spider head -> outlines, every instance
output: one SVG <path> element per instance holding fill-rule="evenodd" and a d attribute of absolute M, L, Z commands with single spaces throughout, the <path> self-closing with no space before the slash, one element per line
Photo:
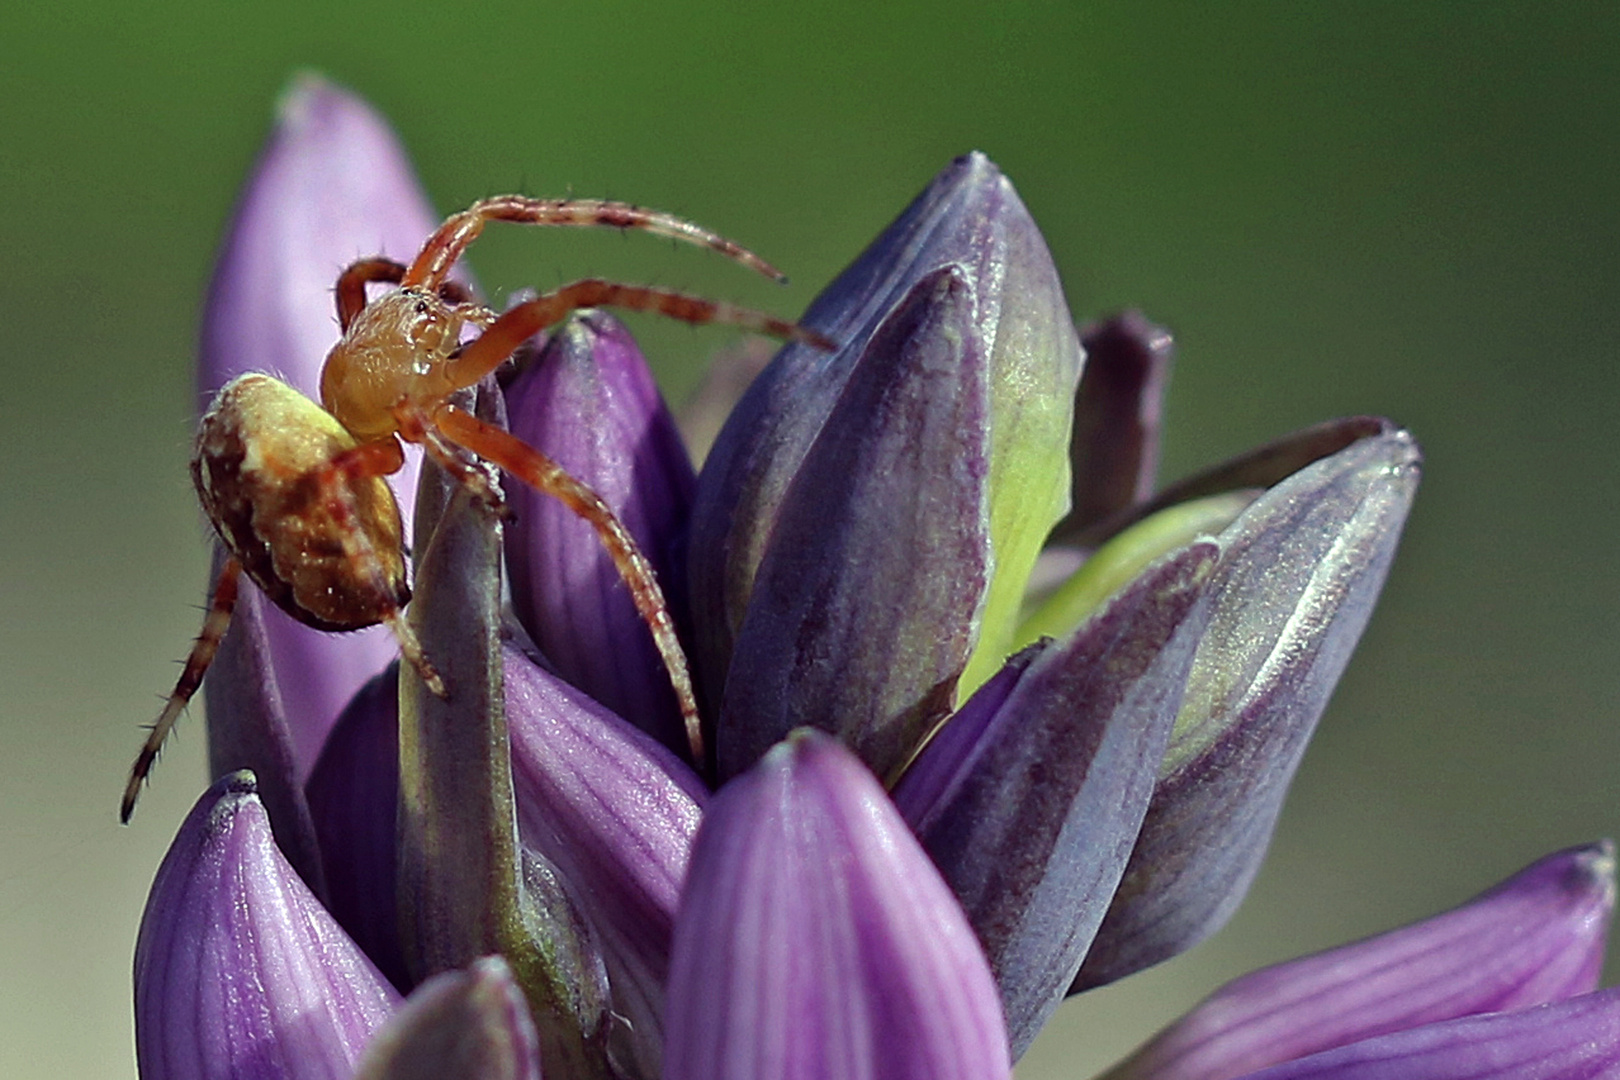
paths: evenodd
<path fill-rule="evenodd" d="M 322 404 L 355 437 L 362 440 L 381 438 L 397 430 L 396 410 L 404 402 L 430 403 L 442 399 L 448 390 L 436 376 L 439 366 L 457 347 L 465 317 L 459 308 L 432 292 L 417 288 L 403 288 L 377 298 L 360 311 L 326 359 L 321 381 Z"/>

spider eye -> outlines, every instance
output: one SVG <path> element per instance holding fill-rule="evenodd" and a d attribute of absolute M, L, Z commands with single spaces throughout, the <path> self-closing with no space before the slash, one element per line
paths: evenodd
<path fill-rule="evenodd" d="M 425 301 L 418 299 L 415 304 L 415 312 L 418 314 L 425 314 L 428 310 L 428 306 Z"/>

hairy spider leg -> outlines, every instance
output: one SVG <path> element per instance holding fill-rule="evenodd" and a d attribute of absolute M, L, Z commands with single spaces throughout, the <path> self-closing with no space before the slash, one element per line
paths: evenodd
<path fill-rule="evenodd" d="M 404 264 L 384 257 L 374 257 L 356 261 L 348 266 L 340 276 L 334 289 L 340 328 L 346 334 L 354 319 L 365 308 L 367 301 L 365 286 L 372 283 L 400 285 L 408 268 Z M 453 305 L 475 305 L 475 298 L 468 287 L 454 280 L 445 280 L 437 288 L 438 297 Z"/>
<path fill-rule="evenodd" d="M 470 386 L 496 368 L 526 340 L 542 329 L 558 324 L 574 310 L 603 306 L 657 313 L 695 325 L 728 324 L 783 339 L 802 341 L 829 352 L 837 346 L 823 334 L 791 322 L 748 309 L 660 288 L 622 284 L 593 278 L 576 281 L 518 304 L 501 314 L 478 338 L 470 342 L 443 364 L 445 382 L 458 388 Z"/>
<path fill-rule="evenodd" d="M 402 285 L 437 288 L 469 244 L 479 236 L 488 220 L 547 226 L 596 226 L 639 230 L 713 250 L 728 258 L 782 283 L 786 275 L 751 251 L 707 229 L 673 215 L 620 202 L 595 199 L 551 199 L 512 195 L 503 195 L 481 200 L 463 211 L 449 217 L 427 241 L 402 280 Z"/>
<path fill-rule="evenodd" d="M 184 664 L 182 672 L 159 717 L 153 725 L 132 767 L 120 805 L 120 822 L 126 825 L 130 820 L 142 787 L 180 715 L 199 688 L 229 626 L 238 595 L 241 563 L 231 555 L 222 566 L 202 628 Z"/>
<path fill-rule="evenodd" d="M 446 403 L 431 416 L 430 427 L 449 441 L 494 464 L 544 494 L 555 497 L 594 529 L 629 591 L 636 608 L 651 633 L 677 699 L 695 764 L 705 761 L 701 723 L 685 656 L 666 602 L 651 565 L 614 511 L 588 486 L 574 477 L 555 461 L 513 435 Z M 444 452 L 431 439 L 426 445 L 435 458 Z"/>
<path fill-rule="evenodd" d="M 372 542 L 358 523 L 358 512 L 348 484 L 354 480 L 391 475 L 402 467 L 404 459 L 403 449 L 397 439 L 390 437 L 359 444 L 336 455 L 312 476 L 337 527 L 345 558 L 350 566 L 365 568 L 373 593 L 380 598 L 389 594 L 388 582 Z M 430 691 L 437 697 L 446 698 L 447 691 L 442 678 L 426 657 L 418 639 L 398 607 L 387 605 L 379 610 L 378 621 L 392 632 L 399 646 L 401 655 L 417 672 Z"/>

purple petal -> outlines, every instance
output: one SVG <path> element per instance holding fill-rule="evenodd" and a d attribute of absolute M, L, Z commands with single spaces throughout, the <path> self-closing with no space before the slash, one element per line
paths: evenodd
<path fill-rule="evenodd" d="M 335 918 L 397 988 L 410 987 L 398 929 L 396 819 L 399 798 L 398 759 L 399 673 L 396 663 L 363 687 L 338 719 L 304 789 L 319 842 L 326 883 L 326 905 Z"/>
<path fill-rule="evenodd" d="M 1337 418 L 1299 430 L 1169 485 L 1156 495 L 1101 520 L 1076 528 L 1066 528 L 1062 542 L 1087 547 L 1096 547 L 1128 527 L 1168 507 L 1211 496 L 1246 490 L 1269 488 L 1311 464 L 1332 455 L 1365 438 L 1390 435 L 1398 429 L 1387 419 L 1366 415 Z"/>
<path fill-rule="evenodd" d="M 202 320 L 199 409 L 232 377 L 251 370 L 276 374 L 318 401 L 318 375 L 326 354 L 338 337 L 332 289 L 341 271 L 356 258 L 381 254 L 408 261 L 438 223 L 398 142 L 383 119 L 357 97 L 318 78 L 306 75 L 294 81 L 280 103 L 275 129 L 245 189 L 224 242 Z M 300 779 L 308 773 L 330 726 L 351 695 L 397 653 L 391 635 L 379 628 L 336 636 L 308 629 L 277 610 L 266 614 L 267 629 L 294 736 Z M 408 525 L 416 474 L 415 458 L 392 480 Z"/>
<path fill-rule="evenodd" d="M 987 361 L 975 323 L 976 289 L 959 268 L 952 265 L 922 280 L 875 334 L 840 397 L 837 423 L 825 427 L 781 501 L 775 538 L 760 569 L 736 645 L 717 727 L 716 744 L 721 777 L 738 774 L 792 729 L 808 725 L 837 734 L 880 774 L 895 769 L 951 706 L 957 680 L 973 647 L 991 560 L 987 515 L 988 440 Z"/>
<path fill-rule="evenodd" d="M 1524 1010 L 1475 1016 L 1410 1029 L 1331 1050 L 1250 1074 L 1253 1080 L 1443 1080 L 1606 1080 L 1620 1074 L 1620 990 L 1614 989 Z"/>
<path fill-rule="evenodd" d="M 355 1080 L 541 1080 L 537 1040 L 525 1001 L 505 961 L 496 956 L 479 960 L 467 969 L 437 975 L 415 990 L 398 1013 L 376 1034 L 355 1074 Z"/>
<path fill-rule="evenodd" d="M 667 594 L 678 579 L 672 572 L 673 541 L 684 528 L 695 477 L 677 431 L 642 355 L 624 326 L 605 313 L 591 311 L 556 329 L 538 357 L 506 391 L 512 432 L 552 458 L 595 491 L 614 510 L 651 562 Z M 628 590 L 591 525 L 559 501 L 520 484 L 510 484 L 508 498 L 514 516 L 505 538 L 514 610 L 536 644 L 562 676 L 673 749 L 685 748 L 688 739 L 660 656 Z"/>
<path fill-rule="evenodd" d="M 668 976 L 671 936 L 691 844 L 708 794 L 694 773 L 672 752 L 577 689 L 538 667 L 510 645 L 506 651 L 506 690 L 519 825 L 524 843 L 540 852 L 590 903 L 584 906 L 606 961 L 616 1012 L 628 1019 L 630 1050 L 645 1075 L 658 1075 L 663 1039 L 664 986 Z"/>
<path fill-rule="evenodd" d="M 1173 351 L 1171 334 L 1134 312 L 1127 312 L 1091 326 L 1081 336 L 1087 359 L 1076 399 L 1074 433 L 1071 449 L 1074 489 L 1072 512 L 1052 538 L 1063 543 L 1070 534 L 1146 500 L 1153 492 L 1157 464 L 1162 398 L 1168 383 Z"/>
<path fill-rule="evenodd" d="M 832 738 L 809 731 L 797 733 L 715 797 L 699 834 L 677 926 L 670 985 L 665 1080 L 800 1080 L 883 1076 L 892 1080 L 1008 1077 L 1006 1037 L 992 978 L 960 908 L 872 775 Z"/>
<path fill-rule="evenodd" d="M 1227 1080 L 1273 1064 L 1418 1025 L 1481 1013 L 1513 1011 L 1590 992 L 1596 986 L 1615 897 L 1613 845 L 1605 843 L 1551 855 L 1459 908 L 1405 928 L 1247 975 L 1221 988 L 1110 1074 L 1113 1080 Z"/>
<path fill-rule="evenodd" d="M 277 678 L 270 627 L 272 618 L 283 614 L 257 589 L 243 582 L 229 627 L 207 676 L 206 695 L 210 774 L 215 777 L 245 769 L 254 772 L 256 794 L 268 812 L 279 848 L 315 893 L 325 895 L 323 869 L 311 813 L 304 796 L 294 741 L 294 729 L 285 707 L 284 680 Z M 222 549 L 216 544 L 215 575 L 223 561 Z"/>
<path fill-rule="evenodd" d="M 810 307 L 802 322 L 830 336 L 842 348 L 831 356 L 804 345 L 786 346 L 742 399 L 705 462 L 694 503 L 689 561 L 697 665 L 710 687 L 721 685 L 753 589 L 755 573 L 776 531 L 778 507 L 881 324 L 920 281 L 948 266 L 959 266 L 978 291 L 978 331 L 992 343 L 993 390 L 1009 390 L 1008 400 L 995 406 L 1006 422 L 995 438 L 1046 431 L 1050 421 L 1061 420 L 1062 430 L 1050 439 L 1054 474 L 1067 466 L 1063 451 L 1081 355 L 1056 273 L 1039 232 L 1010 183 L 989 160 L 977 152 L 954 161 Z M 999 560 L 1013 591 L 1022 591 L 1023 578 L 1011 555 Z M 1007 519 L 1043 516 L 1019 504 Z M 1062 402 L 1061 415 L 1042 413 L 1051 402 Z M 1009 486 L 1013 503 L 1028 494 Z M 1043 536 L 1054 521 L 1046 520 L 1037 529 Z"/>
<path fill-rule="evenodd" d="M 368 1038 L 400 1004 L 396 993 L 330 917 L 278 852 L 249 773 L 236 773 L 216 782 L 187 818 L 158 871 L 142 922 L 135 958 L 135 1015 L 138 1064 L 143 1080 L 295 1080 L 348 1080 Z"/>
<path fill-rule="evenodd" d="M 1154 799 L 1121 888 L 1076 982 L 1076 990 L 1109 982 L 1188 948 L 1221 925 L 1240 902 L 1263 856 L 1286 790 L 1317 721 L 1368 619 L 1390 563 L 1419 478 L 1419 451 L 1409 433 L 1394 431 L 1355 444 L 1302 470 L 1257 499 L 1219 538 L 1224 553 L 1210 590 L 1214 613 L 1197 655 Z"/>
<path fill-rule="evenodd" d="M 895 801 L 965 908 L 999 984 L 1015 1060 L 1065 996 L 1116 889 L 1146 812 L 1208 608 L 1198 603 L 1220 551 L 1214 543 L 1194 544 L 1145 572 L 1067 640 L 1047 646 L 1024 667 L 1010 693 L 991 680 L 989 697 L 1000 704 L 975 710 L 976 698 L 940 732 L 895 790 Z M 964 720 L 978 732 L 969 745 L 951 729 Z M 911 784 L 926 798 L 927 802 L 912 802 Z M 937 774 L 948 769 L 955 775 L 943 784 Z"/>

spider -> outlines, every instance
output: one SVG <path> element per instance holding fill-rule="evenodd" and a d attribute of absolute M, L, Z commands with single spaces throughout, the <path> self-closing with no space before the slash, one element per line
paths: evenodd
<path fill-rule="evenodd" d="M 321 404 L 267 374 L 240 375 L 220 390 L 199 424 L 191 467 L 200 502 L 229 554 L 214 586 L 207 617 L 174 688 L 132 767 L 119 812 L 125 824 L 166 737 L 202 681 L 228 628 L 242 572 L 291 617 L 322 631 L 345 631 L 383 624 L 391 629 L 403 656 L 433 693 L 444 698 L 448 690 L 401 613 L 409 598 L 400 512 L 385 480 L 405 463 L 402 441 L 414 443 L 494 509 L 501 498 L 469 454 L 562 501 L 595 529 L 651 633 L 676 695 L 695 762 L 704 760 L 699 717 L 682 647 L 650 564 L 614 513 L 591 489 L 535 448 L 450 403 L 450 395 L 491 373 L 529 338 L 579 309 L 604 305 L 654 312 L 695 324 L 724 323 L 830 350 L 825 336 L 776 317 L 659 288 L 586 278 L 528 299 L 497 315 L 447 275 L 490 220 L 554 226 L 596 225 L 640 230 L 709 248 L 781 282 L 783 276 L 758 256 L 727 239 L 673 215 L 609 201 L 502 195 L 482 200 L 444 220 L 409 266 L 381 256 L 358 260 L 339 276 L 334 294 L 342 336 L 326 357 L 320 380 Z M 368 303 L 366 289 L 372 283 L 398 286 Z M 482 332 L 464 345 L 460 339 L 465 324 Z"/>

